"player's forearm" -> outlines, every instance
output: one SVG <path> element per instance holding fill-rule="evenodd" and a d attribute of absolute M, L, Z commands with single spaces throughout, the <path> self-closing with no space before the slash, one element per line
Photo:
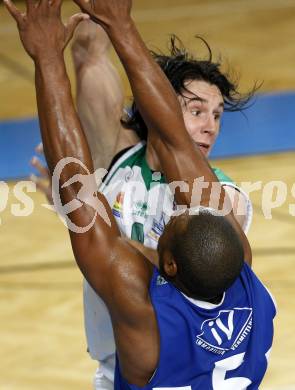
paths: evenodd
<path fill-rule="evenodd" d="M 95 65 L 91 64 L 85 64 L 77 74 L 77 109 L 91 152 L 95 169 L 108 167 L 115 153 L 116 144 L 121 130 L 120 118 L 122 117 L 124 97 L 120 78 L 106 53 L 103 53 L 96 61 Z"/>
<path fill-rule="evenodd" d="M 184 124 L 181 109 L 175 93 L 171 85 L 159 67 L 154 61 L 141 38 L 132 20 L 130 19 L 118 26 L 112 26 L 107 29 L 108 34 L 117 53 L 127 73 L 135 100 L 148 127 L 151 131 L 155 130 L 167 143 L 176 144 L 175 130 L 179 128 L 184 128 Z"/>
<path fill-rule="evenodd" d="M 92 162 L 87 143 L 74 107 L 71 93 L 70 84 L 66 71 L 63 58 L 59 58 L 53 61 L 43 59 L 35 63 L 35 77 L 37 101 L 44 151 L 50 172 L 52 174 L 56 165 L 62 158 L 71 157 L 76 157 L 92 172 Z M 81 167 L 75 164 L 68 167 L 68 174 L 70 175 L 78 173 Z"/>

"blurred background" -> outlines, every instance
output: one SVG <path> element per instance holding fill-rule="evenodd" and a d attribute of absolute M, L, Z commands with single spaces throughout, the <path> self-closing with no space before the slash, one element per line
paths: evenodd
<path fill-rule="evenodd" d="M 269 369 L 261 389 L 268 390 L 295 390 L 295 300 L 295 220 L 290 206 L 295 203 L 295 128 L 294 121 L 295 99 L 295 48 L 294 44 L 295 0 L 134 0 L 134 18 L 149 47 L 166 50 L 169 34 L 176 33 L 192 52 L 201 56 L 206 54 L 205 48 L 193 37 L 197 34 L 205 38 L 211 46 L 215 59 L 221 58 L 226 70 L 229 64 L 240 77 L 240 88 L 243 93 L 249 91 L 255 82 L 262 83 L 255 104 L 244 114 L 225 114 L 220 136 L 212 156 L 212 165 L 220 167 L 237 182 L 261 182 L 263 189 L 250 194 L 254 207 L 254 219 L 249 235 L 253 250 L 253 268 L 276 298 L 278 305 L 274 344 Z M 40 138 L 36 116 L 33 64 L 22 48 L 15 24 L 1 2 L 0 7 L 0 280 L 0 368 L 0 390 L 53 390 L 89 390 L 96 365 L 87 354 L 83 324 L 82 295 L 82 278 L 74 262 L 66 229 L 53 212 L 42 206 L 46 201 L 42 194 L 29 187 L 25 191 L 32 200 L 30 210 L 25 210 L 19 196 L 20 180 L 25 180 L 32 171 L 29 161 Z M 277 201 L 277 192 L 271 193 L 270 181 L 281 181 L 286 194 L 282 201 Z M 268 218 L 262 206 L 262 200 L 268 197 L 276 206 Z M 63 11 L 65 18 L 78 10 L 72 1 L 64 1 Z M 69 49 L 65 54 L 74 94 L 75 84 Z M 113 52 L 112 57 L 122 76 L 127 95 L 130 94 L 128 83 L 117 58 Z M 20 1 L 16 4 L 22 8 L 25 3 Z"/>

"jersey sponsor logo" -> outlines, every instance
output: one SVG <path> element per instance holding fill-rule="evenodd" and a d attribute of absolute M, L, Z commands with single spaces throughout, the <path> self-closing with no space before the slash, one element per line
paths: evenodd
<path fill-rule="evenodd" d="M 138 216 L 141 217 L 146 218 L 147 214 L 148 207 L 147 202 L 140 201 L 136 201 L 138 202 L 135 202 L 132 212 L 133 217 L 134 216 Z"/>
<path fill-rule="evenodd" d="M 201 328 L 202 332 L 196 338 L 196 344 L 205 349 L 214 353 L 221 355 L 230 350 L 234 351 L 244 342 L 251 331 L 252 327 L 252 308 L 235 308 L 231 310 L 221 310 L 217 317 L 208 319 L 203 322 Z"/>
<path fill-rule="evenodd" d="M 123 207 L 124 197 L 125 196 L 124 192 L 119 192 L 116 198 L 116 200 L 112 208 L 112 212 L 115 217 L 121 218 L 122 216 Z"/>
<path fill-rule="evenodd" d="M 157 278 L 156 285 L 159 286 L 166 285 L 168 282 L 160 275 L 158 275 Z"/>

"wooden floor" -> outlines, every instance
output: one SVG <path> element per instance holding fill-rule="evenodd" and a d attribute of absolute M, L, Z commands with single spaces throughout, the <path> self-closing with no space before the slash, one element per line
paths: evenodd
<path fill-rule="evenodd" d="M 15 183 L 10 183 L 9 203 L 4 212 L 0 201 L 0 259 L 0 351 L 0 390 L 91 390 L 91 380 L 95 365 L 86 352 L 83 324 L 81 277 L 74 263 L 65 228 L 53 213 L 41 206 L 45 201 L 40 193 L 28 194 L 34 200 L 34 211 L 29 217 L 15 217 L 12 205 L 20 203 L 13 193 Z M 176 33 L 194 50 L 198 50 L 193 35 L 200 34 L 208 40 L 215 53 L 223 55 L 242 75 L 241 84 L 244 91 L 251 87 L 254 80 L 263 81 L 262 91 L 282 91 L 295 88 L 295 53 L 294 38 L 295 0 L 134 0 L 135 7 L 134 16 L 146 40 L 151 44 L 162 49 L 169 33 Z M 276 323 L 276 334 L 270 367 L 261 390 L 295 390 L 295 300 L 295 219 L 289 215 L 289 205 L 295 202 L 291 189 L 294 182 L 295 152 L 219 161 L 214 163 L 237 181 L 262 181 L 262 185 L 272 180 L 280 180 L 286 183 L 288 189 L 287 198 L 283 205 L 272 212 L 272 219 L 265 219 L 261 205 L 263 195 L 267 195 L 267 187 L 252 194 L 255 209 L 254 222 L 249 236 L 254 252 L 254 269 L 275 295 L 279 307 Z M 0 9 L 0 119 L 36 115 L 32 65 L 25 55 L 17 38 L 16 29 L 1 4 Z M 69 2 L 65 2 L 65 14 L 69 15 L 75 7 Z"/>

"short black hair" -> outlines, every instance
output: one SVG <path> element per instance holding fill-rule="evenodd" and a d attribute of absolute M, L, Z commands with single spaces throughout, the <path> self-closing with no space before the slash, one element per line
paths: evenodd
<path fill-rule="evenodd" d="M 256 84 L 252 91 L 244 95 L 240 94 L 238 91 L 237 81 L 231 81 L 229 76 L 222 72 L 220 68 L 222 64 L 212 61 L 212 52 L 208 43 L 202 37 L 196 37 L 204 43 L 208 50 L 208 57 L 205 59 L 198 59 L 188 52 L 182 42 L 176 35 L 172 35 L 170 39 L 169 50 L 169 54 L 167 55 L 160 52 L 151 51 L 151 53 L 169 80 L 177 94 L 184 96 L 184 93 L 188 91 L 186 87 L 186 82 L 190 80 L 197 80 L 207 82 L 218 87 L 223 97 L 225 105 L 225 111 L 240 111 L 248 107 L 250 101 L 257 89 Z M 128 113 L 121 121 L 123 127 L 134 130 L 141 140 L 147 140 L 148 130 L 140 113 L 134 100 Z"/>
<path fill-rule="evenodd" d="M 170 249 L 177 266 L 177 278 L 186 289 L 191 297 L 196 299 L 209 300 L 220 296 L 226 289 L 230 287 L 240 273 L 244 262 L 244 254 L 243 247 L 238 235 L 233 227 L 225 217 L 213 215 L 206 211 L 202 211 L 197 215 L 188 216 L 188 222 L 186 228 L 174 237 L 171 243 Z"/>

